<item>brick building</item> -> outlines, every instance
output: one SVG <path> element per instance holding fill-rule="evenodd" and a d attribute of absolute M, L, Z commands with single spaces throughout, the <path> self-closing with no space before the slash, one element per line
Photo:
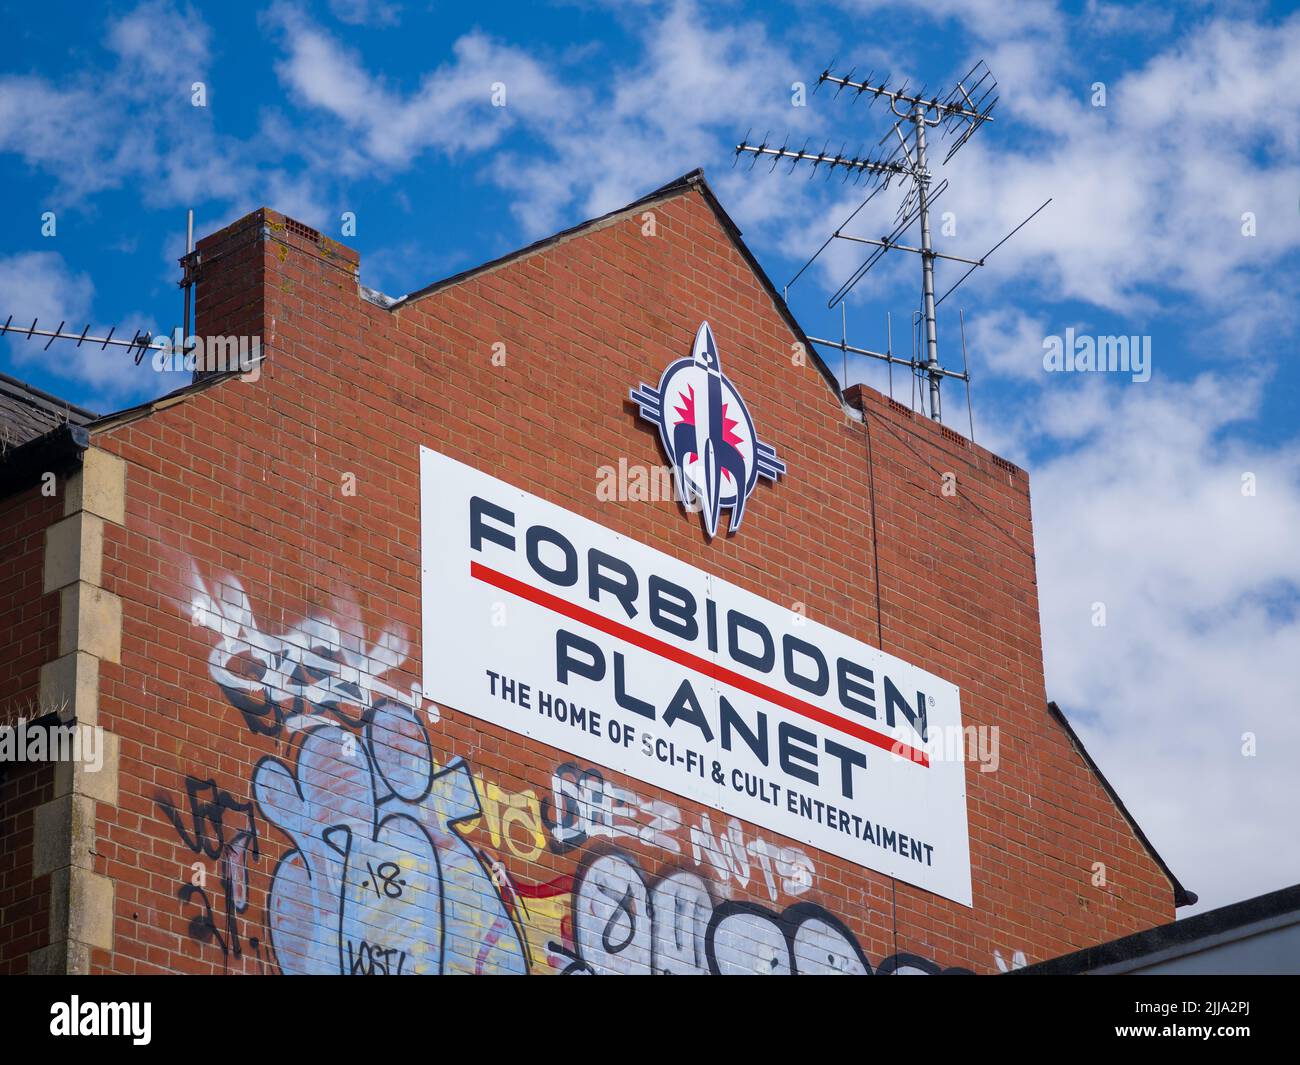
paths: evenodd
<path fill-rule="evenodd" d="M 178 972 L 999 971 L 1020 955 L 1031 964 L 1167 922 L 1188 899 L 1045 695 L 1028 482 L 1024 471 L 864 386 L 841 393 L 698 172 L 616 212 L 394 301 L 358 285 L 358 254 L 269 209 L 253 213 L 197 244 L 197 336 L 259 338 L 262 360 L 253 373 L 204 372 L 158 401 L 99 418 L 9 382 L 1 409 L 10 428 L 0 480 L 0 724 L 96 726 L 101 764 L 6 762 L 0 782 L 0 971 Z M 694 379 L 661 433 L 650 421 L 669 401 L 666 368 L 694 358 Z M 932 744 L 961 732 L 994 757 L 947 759 Z M 695 494 L 666 471 L 699 472 Z M 703 442 L 677 446 L 683 420 Z"/>

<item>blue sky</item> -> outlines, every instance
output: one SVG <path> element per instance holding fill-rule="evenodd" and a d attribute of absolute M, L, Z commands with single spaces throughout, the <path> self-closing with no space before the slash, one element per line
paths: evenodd
<path fill-rule="evenodd" d="M 943 361 L 958 364 L 956 309 L 966 309 L 977 439 L 1031 470 L 1049 687 L 1151 837 L 1205 908 L 1300 881 L 1294 811 L 1300 804 L 1300 407 L 1296 276 L 1300 247 L 1300 21 L 1293 4 L 832 0 L 796 4 L 594 3 L 450 5 L 342 0 L 323 5 L 146 3 L 5 5 L 8 46 L 0 66 L 0 180 L 10 221 L 0 232 L 0 316 L 161 331 L 180 325 L 177 267 L 188 206 L 200 236 L 265 203 L 339 238 L 342 212 L 354 212 L 364 283 L 396 296 L 630 200 L 700 165 L 773 280 L 783 284 L 864 195 L 849 184 L 732 165 L 731 146 L 749 130 L 854 151 L 887 133 L 884 113 L 822 91 L 793 107 L 793 83 L 811 83 L 828 62 L 940 87 L 983 57 L 1002 85 L 996 118 L 942 171 L 956 231 L 940 248 L 976 257 L 1050 195 L 1055 201 L 939 311 Z M 101 412 L 177 387 L 121 355 L 0 341 L 0 369 Z M 896 252 L 857 287 L 847 309 L 851 342 L 879 348 L 888 309 L 901 347 L 918 289 L 916 262 Z M 1066 332 L 1150 336 L 1152 377 L 1044 372 L 1043 340 Z M 825 298 L 853 268 L 855 250 L 839 242 L 790 294 L 808 332 L 837 336 L 840 322 Z M 897 201 L 891 191 L 874 201 L 861 235 L 882 234 Z M 964 396 L 948 389 L 948 422 L 966 432 Z M 878 368 L 851 363 L 848 377 L 884 386 Z M 491 85 L 506 85 L 506 107 L 491 106 Z M 206 107 L 191 105 L 193 82 L 205 83 Z M 42 236 L 42 214 L 53 211 L 57 235 Z"/>

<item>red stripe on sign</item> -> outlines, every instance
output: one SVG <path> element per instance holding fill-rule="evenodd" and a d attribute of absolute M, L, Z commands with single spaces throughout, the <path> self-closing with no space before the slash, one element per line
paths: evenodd
<path fill-rule="evenodd" d="M 819 707 L 689 652 L 477 562 L 471 561 L 470 571 L 472 577 L 605 633 L 758 698 L 899 756 L 924 767 L 929 767 L 928 755 L 923 751 L 901 743 L 889 736 L 833 714 Z"/>

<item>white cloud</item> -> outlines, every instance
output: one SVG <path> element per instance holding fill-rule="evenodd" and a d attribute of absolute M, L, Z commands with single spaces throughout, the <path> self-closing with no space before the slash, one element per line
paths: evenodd
<path fill-rule="evenodd" d="M 134 84 L 144 91 L 148 90 L 150 82 L 156 80 L 188 89 L 194 81 L 204 79 L 210 56 L 210 30 L 192 8 L 182 9 L 168 0 L 146 0 L 135 8 L 108 24 L 107 45 L 136 75 Z M 113 86 L 117 91 L 127 86 Z"/>
<path fill-rule="evenodd" d="M 1300 607 L 1300 552 L 1294 545 L 1300 522 L 1300 446 L 1241 442 L 1231 429 L 1258 414 L 1260 382 L 1247 388 L 1207 375 L 1189 384 L 1119 386 L 1091 381 L 1044 397 L 1035 428 L 1060 451 L 1033 469 L 1034 517 L 1049 694 L 1070 714 L 1094 756 L 1175 872 L 1211 907 L 1300 881 L 1300 862 L 1291 821 L 1300 797 L 1294 762 L 1300 740 Z M 1258 756 L 1241 755 L 1245 733 L 1257 736 Z M 1242 494 L 1245 473 L 1255 476 L 1256 495 Z M 1105 605 L 1105 627 L 1092 624 L 1098 603 Z"/>
<path fill-rule="evenodd" d="M 942 21 L 958 21 L 975 36 L 986 38 L 1001 38 L 1009 35 L 1055 31 L 1061 27 L 1062 17 L 1054 0 L 1021 0 L 1013 4 L 1000 0 L 931 0 L 922 6 L 903 0 L 844 0 L 841 6 L 869 20 L 883 12 L 895 16 L 909 16 Z"/>
<path fill-rule="evenodd" d="M 381 0 L 330 0 L 329 6 L 331 12 L 339 21 L 354 25 L 366 25 L 389 26 L 398 24 L 401 9 L 399 4 L 386 3 Z"/>
<path fill-rule="evenodd" d="M 1101 0 L 1088 0 L 1082 18 L 1092 32 L 1105 35 L 1114 34 L 1119 35 L 1139 32 L 1145 34 L 1166 34 L 1174 24 L 1174 11 L 1155 3 L 1141 2 L 1112 3 Z"/>
<path fill-rule="evenodd" d="M 0 152 L 16 153 L 26 164 L 57 174 L 61 186 L 77 195 L 85 195 L 116 184 L 113 160 L 116 151 L 107 128 L 93 119 L 103 108 L 103 100 L 89 88 L 57 88 L 41 78 L 25 76 L 0 77 Z M 70 152 L 69 145 L 77 145 L 78 151 Z"/>
<path fill-rule="evenodd" d="M 992 373 L 1025 381 L 1043 383 L 1045 376 L 1043 366 L 1044 340 L 1052 331 L 1042 319 L 1008 307 L 971 316 L 967 325 L 971 351 L 979 353 L 980 366 Z"/>
<path fill-rule="evenodd" d="M 958 213 L 958 234 L 946 250 L 977 257 L 1050 195 L 1055 202 L 1015 238 L 1013 253 L 996 255 L 982 273 L 986 282 L 1030 280 L 1049 299 L 1078 300 L 1131 316 L 1153 315 L 1169 305 L 1169 294 L 1196 301 L 1197 310 L 1228 313 L 1251 305 L 1258 331 L 1287 320 L 1288 307 L 1261 307 L 1255 299 L 1266 273 L 1284 256 L 1300 251 L 1300 226 L 1295 225 L 1295 189 L 1300 186 L 1300 99 L 1276 91 L 1300 62 L 1300 16 L 1275 25 L 1220 21 L 1201 24 L 1138 69 L 1107 83 L 1107 106 L 1092 107 L 1087 96 L 1094 76 L 1081 69 L 1070 87 L 1049 81 L 1037 87 L 1058 53 L 1019 38 L 999 45 L 999 54 L 1031 53 L 1027 87 L 1009 80 L 996 55 L 989 61 L 1004 83 L 1004 107 L 944 172 L 953 181 L 946 206 Z M 1242 235 L 1242 215 L 1249 210 L 1257 217 L 1257 237 Z M 1038 126 L 1027 140 L 1025 123 Z"/>
<path fill-rule="evenodd" d="M 454 41 L 452 60 L 425 74 L 417 90 L 407 95 L 388 85 L 382 76 L 370 73 L 359 58 L 295 7 L 279 3 L 266 19 L 283 40 L 285 56 L 276 66 L 277 74 L 296 101 L 341 120 L 346 136 L 353 136 L 356 166 L 378 165 L 391 170 L 407 168 L 425 151 L 480 152 L 499 143 L 518 123 L 541 128 L 579 109 L 581 92 L 553 78 L 528 51 L 502 44 L 476 31 Z M 504 106 L 493 105 L 495 86 L 504 86 Z M 336 142 L 340 131 L 335 125 L 329 133 Z"/>
<path fill-rule="evenodd" d="M 764 123 L 797 137 L 817 124 L 812 108 L 791 108 L 788 85 L 811 74 L 756 21 L 710 21 L 691 0 L 679 0 L 662 10 L 638 18 L 633 24 L 644 51 L 632 69 L 610 70 L 596 80 L 588 72 L 604 60 L 592 48 L 548 58 L 475 32 L 454 41 L 451 59 L 426 73 L 414 91 L 403 93 L 365 65 L 360 56 L 293 6 L 276 5 L 267 21 L 283 41 L 284 57 L 275 69 L 294 100 L 343 123 L 342 145 L 337 126 L 330 127 L 331 163 L 353 173 L 405 171 L 430 150 L 471 161 L 492 150 L 485 174 L 512 195 L 512 209 L 528 237 L 550 232 L 573 220 L 574 208 L 585 217 L 613 209 L 699 164 L 726 154 L 728 140 Z M 769 217 L 780 211 L 781 190 L 757 193 L 748 185 L 750 206 L 766 201 Z M 505 85 L 507 106 L 493 108 L 490 95 L 496 82 Z M 771 84 L 773 71 L 782 72 L 779 87 L 756 97 L 754 85 Z"/>
<path fill-rule="evenodd" d="M 63 318 L 69 315 L 80 318 L 88 314 L 93 300 L 94 286 L 88 275 L 70 271 L 59 254 L 52 252 L 27 252 L 0 259 L 0 307 L 16 308 L 26 317 Z M 32 350 L 30 346 L 16 350 Z"/>
<path fill-rule="evenodd" d="M 89 323 L 93 334 L 104 335 L 108 327 L 99 325 L 93 313 L 95 287 L 89 275 L 70 269 L 60 254 L 53 252 L 28 252 L 0 258 L 0 313 L 6 318 L 13 313 L 15 334 L 37 317 L 41 329 L 53 329 L 66 320 L 65 329 L 78 332 Z M 7 341 L 11 357 L 20 377 L 38 366 L 63 378 L 81 383 L 108 400 L 139 395 L 143 383 L 147 389 L 157 383 L 138 370 L 124 348 L 82 345 L 57 340 L 46 350 L 46 339 L 11 335 Z M 139 328 L 150 329 L 149 324 L 139 319 Z M 124 334 L 129 339 L 134 330 L 127 329 Z M 125 332 L 119 323 L 118 336 Z"/>
<path fill-rule="evenodd" d="M 107 24 L 105 38 L 110 60 L 58 82 L 27 75 L 0 76 L 0 153 L 11 152 L 53 180 L 48 199 L 52 208 L 89 208 L 97 193 L 126 186 L 134 188 L 148 207 L 185 207 L 214 202 L 257 204 L 288 186 L 298 191 L 298 202 L 319 202 L 320 175 L 302 172 L 291 177 L 279 163 L 279 154 L 262 150 L 262 133 L 247 141 L 216 133 L 210 107 L 193 107 L 190 90 L 195 81 L 206 82 L 210 105 L 217 87 L 208 83 L 211 33 L 199 14 L 167 0 L 148 0 Z"/>

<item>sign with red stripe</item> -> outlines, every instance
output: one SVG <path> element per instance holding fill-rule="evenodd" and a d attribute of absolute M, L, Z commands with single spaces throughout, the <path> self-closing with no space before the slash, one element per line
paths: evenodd
<path fill-rule="evenodd" d="M 422 448 L 423 687 L 425 696 L 478 719 L 539 740 L 572 757 L 612 769 L 970 906 L 971 894 L 959 690 L 938 677 L 806 617 L 794 605 L 782 606 L 429 449 Z"/>

